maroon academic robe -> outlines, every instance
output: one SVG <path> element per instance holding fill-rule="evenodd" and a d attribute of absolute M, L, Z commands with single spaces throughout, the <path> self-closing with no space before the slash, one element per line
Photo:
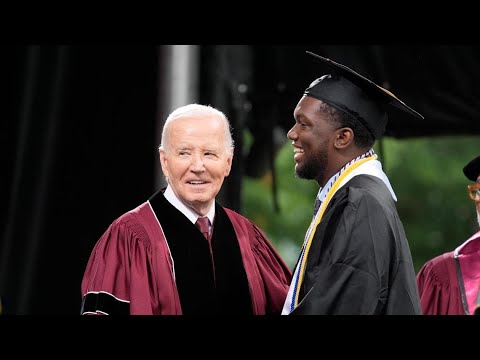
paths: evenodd
<path fill-rule="evenodd" d="M 228 277 L 222 283 L 221 274 L 217 274 L 217 285 L 210 286 L 212 262 L 208 260 L 209 267 L 203 267 L 203 262 L 192 266 L 190 273 L 184 269 L 199 258 L 206 263 L 209 251 L 201 248 L 190 250 L 193 245 L 203 246 L 207 249 L 206 240 L 188 219 L 170 204 L 161 193 L 157 193 L 151 199 L 114 221 L 96 244 L 90 256 L 81 285 L 82 303 L 82 314 L 131 314 L 178 315 L 186 313 L 181 304 L 189 305 L 191 309 L 190 313 L 202 313 L 202 309 L 194 308 L 203 300 L 203 295 L 214 294 L 221 283 L 226 289 L 223 296 L 228 298 L 229 292 L 235 294 L 223 303 L 235 302 L 237 298 L 241 298 L 240 290 L 243 277 L 245 285 L 245 297 L 249 313 L 258 315 L 267 314 L 280 314 L 291 279 L 291 272 L 269 241 L 259 228 L 249 220 L 234 211 L 222 207 L 216 202 L 216 218 L 220 219 L 213 228 L 213 238 L 217 240 L 218 252 L 233 252 L 222 256 L 228 257 L 228 261 L 215 260 L 215 268 L 225 269 L 222 273 L 229 273 Z M 228 249 L 221 250 L 222 243 L 229 235 L 219 233 L 226 228 L 231 228 L 233 241 L 237 243 L 239 268 L 233 272 L 227 269 L 235 261 L 234 246 L 228 245 Z M 183 300 L 180 295 L 178 280 L 182 278 Z M 222 312 L 236 314 L 235 310 L 226 309 Z M 185 246 L 180 243 L 187 239 L 192 241 Z M 199 272 L 202 277 L 192 280 Z M 196 283 L 206 283 L 196 288 Z M 169 234 L 182 234 L 178 236 L 169 236 Z M 193 255 L 185 255 L 192 251 Z M 190 297 L 198 297 L 192 301 Z"/>
<path fill-rule="evenodd" d="M 417 275 L 417 284 L 420 296 L 423 314 L 428 315 L 458 315 L 473 314 L 477 301 L 477 296 L 480 284 L 480 232 L 477 232 L 454 251 L 448 252 L 438 256 L 426 262 Z"/>

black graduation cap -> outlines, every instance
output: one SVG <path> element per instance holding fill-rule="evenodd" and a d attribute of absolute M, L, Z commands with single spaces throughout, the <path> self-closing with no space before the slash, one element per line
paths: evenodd
<path fill-rule="evenodd" d="M 354 71 L 348 67 L 308 51 L 306 52 L 315 57 L 331 67 L 333 70 L 333 74 L 325 75 L 312 82 L 309 87 L 305 90 L 305 94 L 321 100 L 342 111 L 349 113 L 362 122 L 373 135 L 377 139 L 383 136 L 388 119 L 387 110 L 385 105 L 389 104 L 414 116 L 420 119 L 424 119 L 423 116 L 408 106 L 389 91 L 379 86 L 370 80 Z"/>
<path fill-rule="evenodd" d="M 480 155 L 469 162 L 463 169 L 463 171 L 466 177 L 470 180 L 476 183 L 477 179 L 477 178 L 480 174 Z"/>

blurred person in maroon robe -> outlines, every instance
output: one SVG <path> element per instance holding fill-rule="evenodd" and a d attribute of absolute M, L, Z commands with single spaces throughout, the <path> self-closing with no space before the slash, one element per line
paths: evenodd
<path fill-rule="evenodd" d="M 224 207 L 215 199 L 231 169 L 234 148 L 229 121 L 223 113 L 213 107 L 196 104 L 190 104 L 174 110 L 168 117 L 164 125 L 159 153 L 162 170 L 168 185 L 156 193 L 147 201 L 115 220 L 97 242 L 88 261 L 81 286 L 82 303 L 81 314 L 217 315 L 247 315 L 280 314 L 291 279 L 291 272 L 265 235 L 253 222 L 234 211 Z M 208 218 L 205 236 L 195 224 L 199 218 Z"/>
<path fill-rule="evenodd" d="M 478 231 L 454 250 L 440 255 L 426 262 L 417 274 L 417 284 L 420 294 L 423 313 L 427 315 L 469 315 L 478 312 L 480 277 L 480 231 Z M 475 183 L 467 186 L 468 196 L 475 203 L 478 223 L 480 227 L 480 155 L 469 162 L 463 169 L 465 176 Z"/>

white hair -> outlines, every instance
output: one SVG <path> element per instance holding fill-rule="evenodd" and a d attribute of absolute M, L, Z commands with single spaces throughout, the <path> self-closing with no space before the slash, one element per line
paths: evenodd
<path fill-rule="evenodd" d="M 228 152 L 234 145 L 234 143 L 231 132 L 231 126 L 229 121 L 227 117 L 224 113 L 217 109 L 209 105 L 203 105 L 194 103 L 183 106 L 176 109 L 170 113 L 165 122 L 163 127 L 160 146 L 157 148 L 160 150 L 164 149 L 168 145 L 167 136 L 170 126 L 173 121 L 177 119 L 195 116 L 211 116 L 216 117 L 220 119 L 224 122 L 226 146 Z"/>

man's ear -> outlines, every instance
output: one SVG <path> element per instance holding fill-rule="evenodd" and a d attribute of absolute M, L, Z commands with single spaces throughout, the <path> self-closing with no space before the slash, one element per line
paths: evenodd
<path fill-rule="evenodd" d="M 341 128 L 337 130 L 336 131 L 334 137 L 335 135 L 334 142 L 334 146 L 339 149 L 343 149 L 347 147 L 353 142 L 354 138 L 354 134 L 352 129 L 347 127 L 343 128 Z"/>
<path fill-rule="evenodd" d="M 160 150 L 159 151 L 160 158 L 160 162 L 162 170 L 162 171 L 165 177 L 168 177 L 168 170 L 167 163 L 168 161 L 166 157 L 165 151 L 162 149 Z"/>
<path fill-rule="evenodd" d="M 225 171 L 225 177 L 228 177 L 230 173 L 233 161 L 234 149 L 234 147 L 232 146 L 228 155 L 227 156 L 227 163 Z"/>

